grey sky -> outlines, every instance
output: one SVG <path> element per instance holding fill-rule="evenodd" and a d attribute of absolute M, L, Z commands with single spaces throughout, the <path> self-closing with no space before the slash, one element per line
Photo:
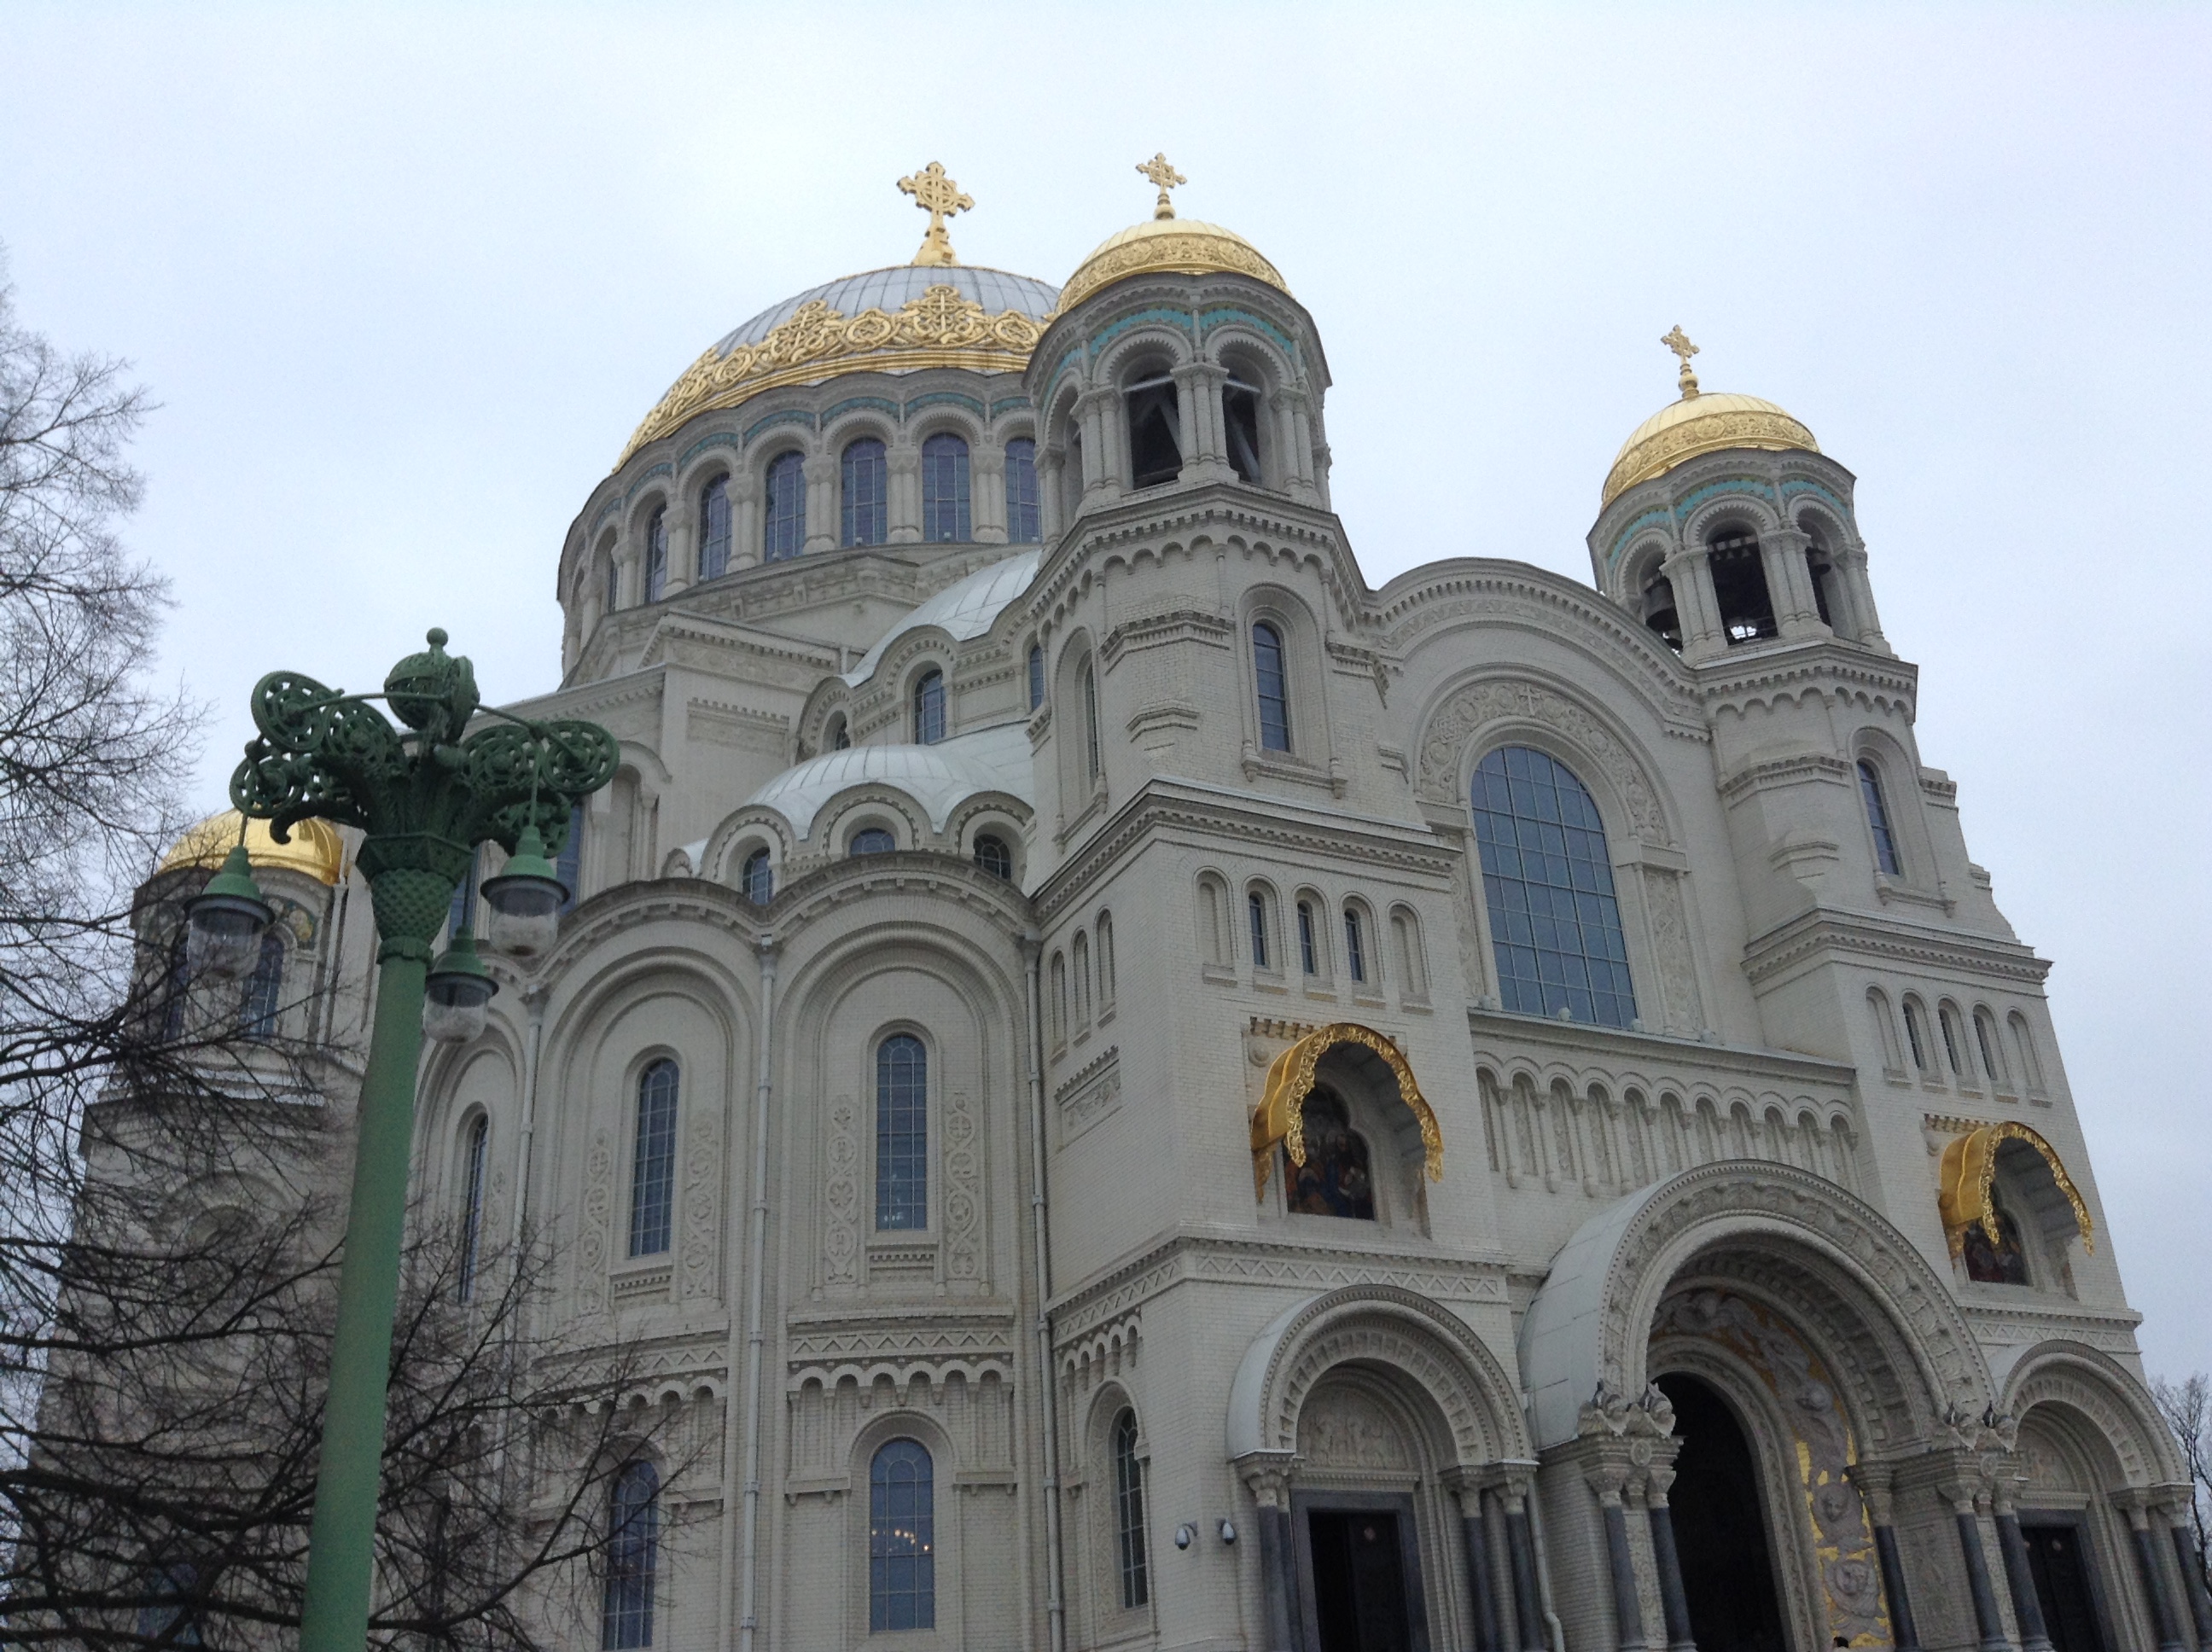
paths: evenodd
<path fill-rule="evenodd" d="M 554 561 L 572 515 L 667 383 L 723 331 L 803 286 L 910 256 L 923 222 L 891 180 L 937 157 L 979 202 L 952 229 L 962 258 L 1059 281 L 1095 242 L 1149 210 L 1133 164 L 1162 148 L 1189 177 L 1182 210 L 1231 225 L 1266 251 L 1316 318 L 1329 352 L 1335 501 L 1371 583 L 1442 556 L 1518 557 L 1588 580 L 1583 538 L 1615 447 L 1674 392 L 1660 333 L 1678 320 L 1700 344 L 1704 385 L 1780 401 L 1853 471 L 1887 635 L 1923 671 L 1922 752 L 1956 779 L 1970 846 L 2021 936 L 2052 959 L 2055 1015 L 2153 1373 L 2211 1368 L 2212 1139 L 2202 1078 L 2208 948 L 2205 488 L 2212 437 L 2211 13 L 2202 8 L 1406 9 L 1249 6 L 331 10 L 45 7 L 0 3 L 0 222 L 24 319 L 64 343 L 129 355 L 163 404 L 138 452 L 152 486 L 132 542 L 173 578 L 179 603 L 163 665 L 221 709 L 201 770 L 210 809 L 246 732 L 246 689 L 277 664 L 361 687 L 440 623 L 498 699 L 543 690 L 558 672 Z"/>

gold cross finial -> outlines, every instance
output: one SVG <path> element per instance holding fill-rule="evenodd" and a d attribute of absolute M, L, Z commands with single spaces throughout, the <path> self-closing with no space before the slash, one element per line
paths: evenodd
<path fill-rule="evenodd" d="M 1158 152 L 1150 161 L 1139 165 L 1135 169 L 1156 185 L 1159 191 L 1154 216 L 1158 219 L 1172 219 L 1175 214 L 1170 194 L 1171 188 L 1188 183 L 1188 179 L 1168 162 L 1163 152 Z"/>
<path fill-rule="evenodd" d="M 1698 382 L 1690 366 L 1690 359 L 1699 349 L 1685 334 L 1678 323 L 1659 341 L 1679 357 L 1680 364 L 1679 380 L 1682 399 L 1691 399 L 1699 395 Z"/>
<path fill-rule="evenodd" d="M 916 206 L 930 213 L 930 222 L 923 241 L 912 263 L 918 265 L 952 265 L 957 263 L 945 226 L 947 216 L 973 208 L 975 203 L 946 173 L 941 163 L 933 161 L 919 172 L 898 180 L 899 190 L 915 197 Z"/>

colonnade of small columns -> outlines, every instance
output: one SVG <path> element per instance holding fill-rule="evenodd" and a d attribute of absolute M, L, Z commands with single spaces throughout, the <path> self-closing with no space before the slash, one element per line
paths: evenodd
<path fill-rule="evenodd" d="M 1832 634 L 1868 646 L 1887 649 L 1866 569 L 1867 554 L 1856 545 L 1828 550 L 1826 553 L 1835 576 L 1830 602 L 1832 623 L 1822 622 L 1808 555 L 1814 540 L 1804 529 L 1791 526 L 1759 528 L 1755 533 L 1769 597 L 1781 641 L 1801 640 Z M 1681 652 L 1685 660 L 1698 664 L 1726 655 L 1731 647 L 1711 576 L 1710 547 L 1700 540 L 1675 543 L 1659 567 L 1673 592 L 1681 635 Z M 1627 592 L 1632 602 L 1642 593 Z"/>

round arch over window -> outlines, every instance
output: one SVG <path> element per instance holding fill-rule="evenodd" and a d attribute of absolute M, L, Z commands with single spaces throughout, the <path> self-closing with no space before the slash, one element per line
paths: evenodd
<path fill-rule="evenodd" d="M 870 1469 L 869 1544 L 869 1604 L 871 1632 L 934 1629 L 933 1462 L 928 1451 L 918 1441 L 902 1437 L 888 1442 L 875 1453 Z"/>
<path fill-rule="evenodd" d="M 928 1226 L 927 1121 L 927 1052 L 921 1039 L 903 1032 L 884 1038 L 877 1049 L 876 1144 L 876 1229 L 884 1231 L 921 1230 Z"/>
<path fill-rule="evenodd" d="M 648 604 L 661 600 L 665 594 L 668 558 L 668 533 L 667 512 L 665 506 L 656 506 L 649 518 L 646 536 L 645 580 L 645 600 Z"/>
<path fill-rule="evenodd" d="M 650 1064 L 641 1076 L 637 1091 L 629 1254 L 635 1257 L 668 1253 L 672 1245 L 679 1071 L 675 1061 L 663 1058 Z"/>
<path fill-rule="evenodd" d="M 489 1128 L 488 1116 L 478 1113 L 467 1132 L 464 1155 L 462 1215 L 456 1297 L 464 1305 L 472 1301 L 480 1264 L 485 1200 Z"/>
<path fill-rule="evenodd" d="M 912 695 L 912 725 L 914 743 L 922 744 L 940 743 L 946 736 L 946 692 L 943 672 L 933 667 L 916 679 Z"/>
<path fill-rule="evenodd" d="M 769 465 L 766 472 L 763 522 L 763 562 L 775 562 L 796 557 L 803 549 L 805 537 L 806 492 L 804 455 L 794 450 L 778 455 Z"/>
<path fill-rule="evenodd" d="M 1141 1461 L 1137 1453 L 1138 1429 L 1133 1410 L 1124 1408 L 1114 1421 L 1109 1445 L 1115 1497 L 1115 1521 L 1121 1604 L 1126 1610 L 1145 1606 L 1149 1601 L 1148 1558 Z"/>
<path fill-rule="evenodd" d="M 708 481 L 700 491 L 698 515 L 697 578 L 702 581 L 718 578 L 727 572 L 732 548 L 732 520 L 726 474 L 718 475 Z"/>
<path fill-rule="evenodd" d="M 1855 765 L 1869 829 L 1875 846 L 1877 867 L 1883 874 L 1894 878 L 1902 876 L 1902 862 L 1887 804 L 1879 769 L 1870 759 L 1862 758 Z"/>
<path fill-rule="evenodd" d="M 973 860 L 978 868 L 989 875 L 1003 880 L 1011 880 L 1013 875 L 1013 862 L 1012 852 L 1006 841 L 996 834 L 985 833 L 978 835 L 974 842 Z"/>
<path fill-rule="evenodd" d="M 1034 440 L 1025 437 L 1010 439 L 1005 445 L 1005 484 L 1008 542 L 1015 544 L 1036 543 L 1042 538 L 1040 502 Z"/>
<path fill-rule="evenodd" d="M 858 439 L 848 444 L 841 454 L 841 544 L 846 547 L 881 545 L 886 542 L 888 525 L 888 478 L 886 452 L 884 442 L 872 437 Z"/>
<path fill-rule="evenodd" d="M 965 543 L 972 539 L 969 448 L 963 438 L 946 431 L 926 438 L 921 446 L 922 476 L 923 538 L 927 543 Z"/>
<path fill-rule="evenodd" d="M 854 834 L 848 845 L 848 856 L 853 857 L 894 852 L 897 847 L 896 839 L 889 829 L 879 827 L 868 827 Z"/>
<path fill-rule="evenodd" d="M 773 898 L 775 877 L 772 857 L 769 849 L 763 847 L 755 850 L 747 856 L 743 866 L 740 886 L 749 902 L 757 906 L 766 906 Z"/>
<path fill-rule="evenodd" d="M 1280 629 L 1270 621 L 1255 623 L 1251 632 L 1261 749 L 1285 752 L 1291 750 L 1288 680 L 1283 638 Z"/>
<path fill-rule="evenodd" d="M 602 1648 L 607 1652 L 628 1652 L 652 1646 L 658 1564 L 659 1477 L 652 1462 L 639 1459 L 625 1466 L 616 1477 L 611 1491 L 604 1588 Z"/>
<path fill-rule="evenodd" d="M 1509 1011 L 1626 1027 L 1638 1013 L 1602 821 L 1587 789 L 1571 770 L 1541 750 L 1506 745 L 1491 751 L 1480 762 L 1473 782 L 1472 803 L 1502 1002 Z"/>

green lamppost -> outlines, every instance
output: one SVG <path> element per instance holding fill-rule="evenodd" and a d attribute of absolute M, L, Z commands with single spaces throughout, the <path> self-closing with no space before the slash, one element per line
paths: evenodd
<path fill-rule="evenodd" d="M 395 665 L 380 696 L 344 695 L 292 672 L 270 673 L 254 688 L 252 710 L 258 732 L 230 781 L 232 801 L 244 815 L 266 819 L 280 844 L 294 823 L 313 817 L 364 830 L 356 862 L 370 885 L 380 943 L 376 1007 L 361 1100 L 357 1151 L 343 1253 L 300 1642 L 301 1652 L 362 1652 L 368 1623 L 389 1361 L 405 1209 L 416 1076 L 423 1034 L 463 1041 L 480 1032 L 494 985 L 465 930 L 433 964 L 432 946 L 478 843 L 494 841 L 511 853 L 503 874 L 483 885 L 493 946 L 526 958 L 550 948 L 566 890 L 546 857 L 565 841 L 573 805 L 613 779 L 619 756 L 614 738 L 589 721 L 502 720 L 464 735 L 481 708 L 470 661 L 445 653 L 446 633 L 431 629 L 428 649 Z M 189 909 L 191 967 L 235 976 L 250 969 L 269 917 L 241 844 Z M 367 702 L 382 697 L 404 729 L 399 729 Z"/>

